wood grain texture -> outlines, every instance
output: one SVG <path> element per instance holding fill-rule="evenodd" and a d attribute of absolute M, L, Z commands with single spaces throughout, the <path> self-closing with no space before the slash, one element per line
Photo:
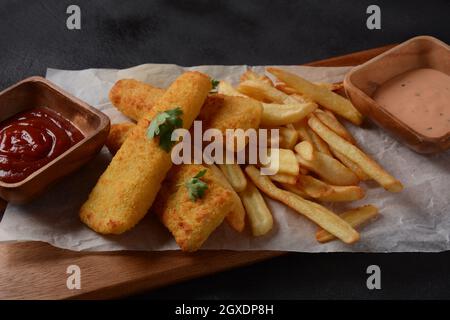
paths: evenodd
<path fill-rule="evenodd" d="M 180 281 L 213 273 L 279 256 L 287 253 L 262 251 L 252 252 L 218 251 L 202 251 L 190 254 L 177 251 L 159 252 L 80 253 L 54 248 L 47 244 L 38 242 L 25 242 L 12 244 L 0 244 L 0 299 L 64 299 L 83 298 L 92 299 L 115 298 L 163 286 Z M 392 47 L 391 45 L 306 64 L 312 66 L 343 66 L 356 65 L 364 62 Z M 70 290 L 66 288 L 67 266 L 77 264 L 81 270 L 81 290 Z M 2 213 L 6 202 L 0 200 L 0 209 Z"/>

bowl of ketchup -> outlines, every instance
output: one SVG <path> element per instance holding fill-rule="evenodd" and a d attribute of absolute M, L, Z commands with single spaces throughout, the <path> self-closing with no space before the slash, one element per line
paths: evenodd
<path fill-rule="evenodd" d="M 19 203 L 27 202 L 36 197 L 54 183 L 77 169 L 92 158 L 101 148 L 105 142 L 109 131 L 110 122 L 107 116 L 80 100 L 72 96 L 42 77 L 31 77 L 16 84 L 0 93 L 0 197 L 10 202 Z"/>

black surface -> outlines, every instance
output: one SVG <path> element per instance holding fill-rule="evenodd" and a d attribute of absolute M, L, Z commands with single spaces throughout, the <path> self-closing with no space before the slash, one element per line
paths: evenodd
<path fill-rule="evenodd" d="M 27 76 L 44 75 L 47 67 L 66 69 L 80 69 L 92 67 L 124 68 L 147 62 L 172 63 L 183 65 L 215 64 L 298 64 L 397 42 L 422 34 L 433 35 L 449 43 L 450 39 L 449 17 L 450 1 L 316 1 L 177 1 L 82 1 L 78 0 L 26 1 L 0 0 L 0 89 L 10 85 Z M 423 298 L 431 299 L 450 298 L 450 252 L 434 254 L 293 254 L 254 265 L 179 284 L 138 296 L 138 298 L 191 298 L 195 299 L 252 298 Z M 380 5 L 382 12 L 382 30 L 368 31 L 365 25 L 367 5 L 374 3 Z M 369 291 L 366 287 L 366 267 L 372 264 L 380 265 L 382 272 L 382 291 Z M 70 31 L 66 28 L 66 9 L 69 4 L 79 4 L 82 12 L 82 30 Z"/>

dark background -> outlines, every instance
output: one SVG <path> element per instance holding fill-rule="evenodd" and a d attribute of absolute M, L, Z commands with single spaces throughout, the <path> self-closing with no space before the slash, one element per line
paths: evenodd
<path fill-rule="evenodd" d="M 187 65 L 214 64 L 299 64 L 365 49 L 403 41 L 413 36 L 424 34 L 433 35 L 448 43 L 450 42 L 450 1 L 367 1 L 363 0 L 255 1 L 221 1 L 217 0 L 179 1 L 112 1 L 50 0 L 20 1 L 0 0 L 0 89 L 4 88 L 27 76 L 44 75 L 47 67 L 66 69 L 81 69 L 95 67 L 124 68 L 148 62 Z M 450 252 L 434 254 L 291 254 L 254 265 L 186 282 L 140 295 L 134 298 L 223 299 L 253 298 L 257 299 L 362 298 L 422 298 L 427 299 L 450 298 Z M 366 27 L 366 9 L 369 4 L 379 4 L 382 12 L 382 30 L 369 31 Z M 80 5 L 82 14 L 82 30 L 70 31 L 66 29 L 66 7 L 71 4 Z M 380 265 L 382 272 L 382 290 L 370 291 L 366 288 L 366 267 L 372 264 Z"/>

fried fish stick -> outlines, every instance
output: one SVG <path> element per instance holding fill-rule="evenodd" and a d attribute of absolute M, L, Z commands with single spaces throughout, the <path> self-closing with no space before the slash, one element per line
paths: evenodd
<path fill-rule="evenodd" d="M 109 98 L 115 107 L 125 115 L 132 119 L 137 121 L 153 107 L 164 94 L 165 90 L 153 86 L 133 79 L 123 79 L 116 82 L 110 91 Z"/>
<path fill-rule="evenodd" d="M 130 229 L 143 218 L 153 202 L 164 178 L 172 166 L 171 155 L 159 146 L 159 138 L 149 139 L 146 133 L 150 123 L 158 113 L 178 107 L 183 111 L 182 118 L 184 128 L 189 128 L 198 114 L 211 87 L 210 77 L 198 72 L 186 72 L 175 80 L 169 88 L 151 110 L 143 117 L 139 121 L 129 134 L 122 146 L 113 158 L 110 164 L 99 180 L 80 210 L 80 217 L 83 222 L 95 231 L 105 234 L 120 234 Z"/>
<path fill-rule="evenodd" d="M 223 181 L 223 187 L 232 190 L 236 205 L 234 210 L 231 211 L 227 216 L 227 221 L 232 227 L 234 229 L 239 232 L 243 231 L 245 224 L 245 210 L 243 206 L 239 197 L 220 170 L 214 166 L 210 166 L 217 176 L 221 176 Z M 108 142 L 107 146 L 110 152 L 114 155 L 116 151 L 120 148 L 127 135 L 135 125 L 128 126 L 129 123 L 113 124 L 108 137 Z M 190 166 L 187 163 L 186 166 Z M 178 170 L 184 170 L 183 168 Z M 184 164 L 180 166 L 184 166 Z"/>
<path fill-rule="evenodd" d="M 106 142 L 106 145 L 111 154 L 114 155 L 120 148 L 126 139 L 127 136 L 130 131 L 131 133 L 131 129 L 135 127 L 135 124 L 127 122 L 116 124 L 111 125 L 110 131 Z"/>
<path fill-rule="evenodd" d="M 165 179 L 153 205 L 152 209 L 160 218 L 163 224 L 167 227 L 174 237 L 177 243 L 183 251 L 197 251 L 213 231 L 221 224 L 224 219 L 235 206 L 235 201 L 232 189 L 226 187 L 222 184 L 223 176 L 217 175 L 217 171 L 212 170 L 212 166 L 207 166 L 191 164 L 173 166 Z M 193 201 L 189 198 L 188 190 L 185 185 L 187 181 L 193 177 L 201 171 L 206 169 L 206 173 L 201 179 L 208 187 L 205 192 L 203 197 Z"/>

